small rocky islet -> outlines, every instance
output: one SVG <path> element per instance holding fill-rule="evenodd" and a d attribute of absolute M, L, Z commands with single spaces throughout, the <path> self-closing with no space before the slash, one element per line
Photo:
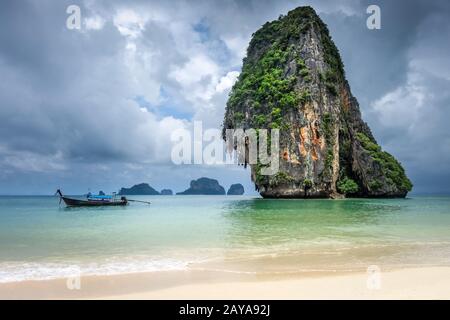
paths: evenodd
<path fill-rule="evenodd" d="M 118 194 L 121 195 L 159 195 L 160 193 L 149 185 L 150 184 L 145 183 L 141 183 L 133 186 L 130 188 L 121 188 Z"/>
<path fill-rule="evenodd" d="M 164 189 L 162 190 L 161 190 L 160 194 L 163 195 L 173 195 L 173 191 L 170 189 Z"/>
<path fill-rule="evenodd" d="M 217 180 L 204 177 L 196 180 L 191 180 L 189 188 L 182 192 L 177 193 L 177 195 L 225 195 L 225 189 L 221 186 Z"/>
<path fill-rule="evenodd" d="M 265 23 L 252 37 L 243 62 L 242 71 L 229 96 L 224 117 L 223 129 L 280 129 L 280 167 L 278 173 L 271 176 L 261 174 L 262 163 L 251 164 L 251 177 L 257 190 L 264 198 L 327 198 L 358 197 L 405 197 L 413 187 L 400 163 L 390 154 L 381 149 L 367 124 L 362 120 L 358 102 L 352 94 L 346 78 L 343 62 L 325 24 L 311 7 L 299 7 L 273 21 Z"/>
<path fill-rule="evenodd" d="M 232 184 L 228 190 L 227 193 L 227 195 L 243 195 L 245 191 L 243 185 L 239 183 L 235 184 Z"/>

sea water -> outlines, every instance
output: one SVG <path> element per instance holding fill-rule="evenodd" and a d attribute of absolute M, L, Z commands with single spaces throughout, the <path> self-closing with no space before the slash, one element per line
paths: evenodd
<path fill-rule="evenodd" d="M 0 198 L 0 282 L 48 279 L 70 276 L 78 272 L 87 275 L 99 275 L 192 269 L 258 273 L 283 273 L 363 270 L 373 265 L 383 268 L 450 265 L 450 197 L 413 196 L 406 199 L 287 200 L 268 200 L 255 197 L 236 196 L 141 196 L 133 199 L 151 201 L 151 205 L 132 203 L 125 207 L 67 208 L 55 197 L 4 197 Z"/>

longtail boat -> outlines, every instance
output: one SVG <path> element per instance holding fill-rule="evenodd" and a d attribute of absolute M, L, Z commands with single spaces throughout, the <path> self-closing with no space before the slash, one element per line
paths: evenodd
<path fill-rule="evenodd" d="M 124 206 L 128 204 L 128 201 L 126 197 L 122 196 L 117 200 L 115 195 L 111 196 L 95 196 L 89 195 L 84 199 L 79 199 L 68 197 L 63 195 L 60 189 L 55 192 L 60 198 L 60 202 L 63 201 L 68 206 L 95 206 L 93 207 L 102 206 Z"/>

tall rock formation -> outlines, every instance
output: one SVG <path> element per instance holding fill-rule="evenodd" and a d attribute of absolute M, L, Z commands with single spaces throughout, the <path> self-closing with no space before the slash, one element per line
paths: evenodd
<path fill-rule="evenodd" d="M 412 186 L 401 165 L 392 155 L 381 150 L 367 125 L 361 118 L 358 102 L 351 92 L 339 52 L 332 40 L 326 26 L 311 7 L 299 7 L 276 20 L 265 24 L 253 36 L 248 48 L 241 73 L 229 96 L 224 122 L 224 129 L 248 128 L 263 129 L 280 129 L 280 170 L 276 175 L 266 176 L 261 174 L 261 164 L 251 165 L 251 175 L 257 189 L 263 197 L 285 198 L 322 197 L 339 197 L 343 195 L 359 197 L 404 197 Z"/>

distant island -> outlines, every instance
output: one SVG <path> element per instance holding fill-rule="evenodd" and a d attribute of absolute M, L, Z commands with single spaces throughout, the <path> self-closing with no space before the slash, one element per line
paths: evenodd
<path fill-rule="evenodd" d="M 240 195 L 244 194 L 244 189 L 243 185 L 239 183 L 231 185 L 227 193 L 222 185 L 221 186 L 217 180 L 208 178 L 207 177 L 203 177 L 196 180 L 192 180 L 190 183 L 190 187 L 184 191 L 175 194 L 180 195 Z M 172 195 L 175 193 L 170 189 L 163 189 L 159 192 L 147 183 L 141 183 L 133 186 L 129 188 L 122 187 L 118 193 L 118 195 Z M 99 194 L 104 194 L 101 190 Z"/>
<path fill-rule="evenodd" d="M 197 180 L 192 180 L 190 183 L 190 188 L 182 192 L 177 193 L 177 195 L 225 195 L 225 189 L 219 184 L 217 180 L 203 177 Z"/>
<path fill-rule="evenodd" d="M 227 195 L 243 195 L 244 193 L 244 188 L 242 184 L 238 183 L 236 184 L 232 184 L 227 192 Z"/>
<path fill-rule="evenodd" d="M 118 194 L 121 195 L 159 195 L 160 193 L 150 186 L 150 185 L 146 183 L 142 183 L 133 186 L 130 188 L 121 188 L 121 189 Z"/>

